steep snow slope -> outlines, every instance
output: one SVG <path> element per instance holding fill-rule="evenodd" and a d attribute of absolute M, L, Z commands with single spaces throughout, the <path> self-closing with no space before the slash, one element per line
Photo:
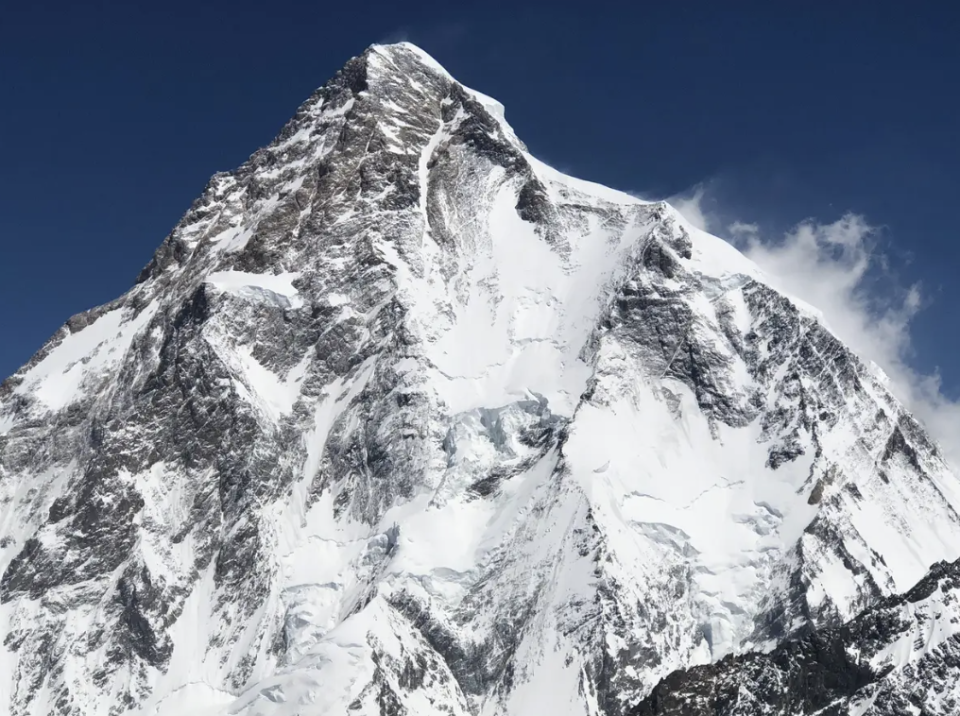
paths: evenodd
<path fill-rule="evenodd" d="M 274 142 L 234 172 L 215 176 L 125 296 L 73 319 L 0 390 L 0 626 L 6 648 L 0 673 L 0 710 L 15 714 L 561 714 L 620 714 L 671 672 L 840 622 L 919 580 L 931 563 L 960 556 L 960 491 L 936 447 L 868 369 L 822 326 L 815 311 L 769 289 L 758 269 L 723 241 L 693 229 L 672 209 L 566 176 L 533 159 L 506 123 L 500 104 L 460 85 L 419 49 L 403 44 L 369 48 L 308 100 Z"/>

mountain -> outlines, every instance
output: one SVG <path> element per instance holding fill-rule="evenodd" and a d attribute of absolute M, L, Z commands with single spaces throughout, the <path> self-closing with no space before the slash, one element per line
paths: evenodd
<path fill-rule="evenodd" d="M 274 715 L 614 715 L 638 708 L 679 669 L 712 680 L 747 652 L 776 655 L 814 635 L 844 645 L 846 623 L 866 610 L 896 610 L 890 599 L 960 555 L 960 484 L 923 428 L 894 398 L 882 373 L 838 342 L 815 309 L 772 289 L 758 269 L 724 241 L 691 227 L 674 209 L 566 176 L 533 158 L 506 122 L 501 104 L 461 85 L 418 48 L 405 44 L 370 47 L 305 102 L 275 140 L 235 171 L 215 176 L 124 296 L 73 318 L 0 389 L 0 712 L 13 714 Z M 913 653 L 932 657 L 940 644 L 930 639 Z"/>
<path fill-rule="evenodd" d="M 631 716 L 685 716 L 822 715 L 899 716 L 905 714 L 949 716 L 960 711 L 960 561 L 937 563 L 920 583 L 904 595 L 888 597 L 840 628 L 827 628 L 794 641 L 786 641 L 771 652 L 728 656 L 718 663 L 676 672 L 661 682 L 643 702 L 630 711 Z"/>

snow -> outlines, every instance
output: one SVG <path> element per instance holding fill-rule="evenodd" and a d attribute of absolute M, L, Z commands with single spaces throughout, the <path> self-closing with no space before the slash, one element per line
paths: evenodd
<path fill-rule="evenodd" d="M 663 381 L 680 399 L 678 419 L 650 385 L 635 385 L 600 409 L 585 404 L 578 410 L 565 451 L 569 465 L 604 522 L 632 525 L 635 531 L 682 553 L 690 552 L 705 619 L 714 637 L 710 652 L 715 659 L 734 651 L 752 628 L 752 616 L 777 560 L 797 539 L 816 512 L 799 489 L 807 477 L 810 463 L 802 460 L 775 471 L 765 468 L 766 447 L 758 441 L 759 426 L 743 429 L 722 428 L 716 440 L 690 389 L 674 381 Z M 636 550 L 633 536 L 613 548 L 628 554 Z"/>
<path fill-rule="evenodd" d="M 378 53 L 388 58 L 394 48 L 401 48 L 416 55 L 423 65 L 445 77 L 450 78 L 450 76 L 446 69 L 429 54 L 414 44 L 406 41 L 385 45 L 373 45 L 373 49 Z"/>
<path fill-rule="evenodd" d="M 281 378 L 265 367 L 253 356 L 252 351 L 248 346 L 240 346 L 235 349 L 234 358 L 239 365 L 242 378 L 239 386 L 252 401 L 259 405 L 271 419 L 277 420 L 290 413 L 300 396 L 300 390 L 311 356 L 311 351 L 307 352 L 298 364 L 292 368 L 285 378 Z"/>
<path fill-rule="evenodd" d="M 303 301 L 293 283 L 301 275 L 296 272 L 285 272 L 277 274 L 259 274 L 237 271 L 219 271 L 208 275 L 205 281 L 221 291 L 232 293 L 251 300 L 260 300 L 295 309 L 303 306 Z"/>
<path fill-rule="evenodd" d="M 668 208 L 674 221 L 689 234 L 693 242 L 692 269 L 708 276 L 724 277 L 735 276 L 749 277 L 772 288 L 789 299 L 803 315 L 811 317 L 829 330 L 829 326 L 822 311 L 784 290 L 780 282 L 774 277 L 764 272 L 730 243 L 699 228 L 693 224 L 672 206 L 664 203 Z"/>
<path fill-rule="evenodd" d="M 224 707 L 232 703 L 236 699 L 231 693 L 218 689 L 202 682 L 189 682 L 173 691 L 170 695 L 163 699 L 150 711 L 140 711 L 145 716 L 217 716 L 224 712 Z"/>
<path fill-rule="evenodd" d="M 13 413 L 5 413 L 3 403 L 0 403 L 0 436 L 2 436 L 8 432 L 15 424 L 15 419 Z"/>
<path fill-rule="evenodd" d="M 631 243 L 611 244 L 601 231 L 573 245 L 572 255 L 566 259 L 542 240 L 531 223 L 522 220 L 514 209 L 518 187 L 503 183 L 493 198 L 487 225 L 479 228 L 488 240 L 461 281 L 468 287 L 465 298 L 454 305 L 452 324 L 431 347 L 428 356 L 438 374 L 438 391 L 452 413 L 483 407 L 502 405 L 537 394 L 545 396 L 555 414 L 571 415 L 592 371 L 578 355 L 593 329 L 593 321 L 606 289 Z"/>
<path fill-rule="evenodd" d="M 231 253 L 239 252 L 244 248 L 253 234 L 251 227 L 241 226 L 226 229 L 212 236 L 208 240 L 210 243 L 215 244 L 220 251 Z"/>
<path fill-rule="evenodd" d="M 920 602 L 905 602 L 898 609 L 902 622 L 912 626 L 890 642 L 870 659 L 870 664 L 875 670 L 882 671 L 889 668 L 900 669 L 934 652 L 941 645 L 960 636 L 960 610 L 954 593 L 945 594 L 941 586 Z"/>
<path fill-rule="evenodd" d="M 477 101 L 500 122 L 505 122 L 505 108 L 500 102 L 478 91 L 469 88 L 465 88 L 469 95 Z"/>
<path fill-rule="evenodd" d="M 562 185 L 583 194 L 587 198 L 622 205 L 647 205 L 652 203 L 625 192 L 610 188 L 597 183 L 567 175 L 531 155 L 527 155 L 526 157 L 537 175 L 550 182 Z"/>
<path fill-rule="evenodd" d="M 22 381 L 15 392 L 22 395 L 31 394 L 37 397 L 51 410 L 59 410 L 84 396 L 83 383 L 89 376 L 103 374 L 115 367 L 123 357 L 134 338 L 142 328 L 148 324 L 157 309 L 157 304 L 151 304 L 132 317 L 127 309 L 119 308 L 106 312 L 81 330 L 66 335 L 46 356 L 22 375 Z"/>

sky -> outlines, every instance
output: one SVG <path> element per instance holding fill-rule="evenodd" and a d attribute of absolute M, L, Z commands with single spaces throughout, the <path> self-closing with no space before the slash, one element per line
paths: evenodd
<path fill-rule="evenodd" d="M 536 156 L 569 173 L 646 197 L 671 198 L 694 220 L 737 244 L 795 294 L 820 305 L 835 331 L 868 358 L 875 360 L 924 405 L 944 408 L 929 420 L 953 414 L 960 395 L 960 254 L 956 216 L 960 188 L 960 91 L 960 7 L 953 3 L 570 3 L 374 3 L 227 2 L 91 3 L 33 2 L 6 7 L 0 23 L 0 134 L 3 164 L 0 181 L 0 379 L 16 371 L 69 316 L 121 295 L 214 172 L 232 169 L 271 139 L 307 96 L 370 43 L 409 40 L 426 49 L 460 81 L 503 102 L 510 124 Z"/>

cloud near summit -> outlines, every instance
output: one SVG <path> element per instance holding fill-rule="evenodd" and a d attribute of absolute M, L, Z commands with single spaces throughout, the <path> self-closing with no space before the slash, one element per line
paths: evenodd
<path fill-rule="evenodd" d="M 739 220 L 726 222 L 708 208 L 705 199 L 708 190 L 701 186 L 689 194 L 669 200 L 690 222 L 733 243 L 766 273 L 772 286 L 813 306 L 821 312 L 829 329 L 863 358 L 876 364 L 888 377 L 891 390 L 927 427 L 941 445 L 948 460 L 956 467 L 960 467 L 960 405 L 943 394 L 939 374 L 926 375 L 912 367 L 911 359 L 915 354 L 911 339 L 911 322 L 926 302 L 921 285 L 901 286 L 889 275 L 887 257 L 878 246 L 878 230 L 859 214 L 849 212 L 829 224 L 808 218 L 781 235 L 766 233 L 756 224 Z"/>

